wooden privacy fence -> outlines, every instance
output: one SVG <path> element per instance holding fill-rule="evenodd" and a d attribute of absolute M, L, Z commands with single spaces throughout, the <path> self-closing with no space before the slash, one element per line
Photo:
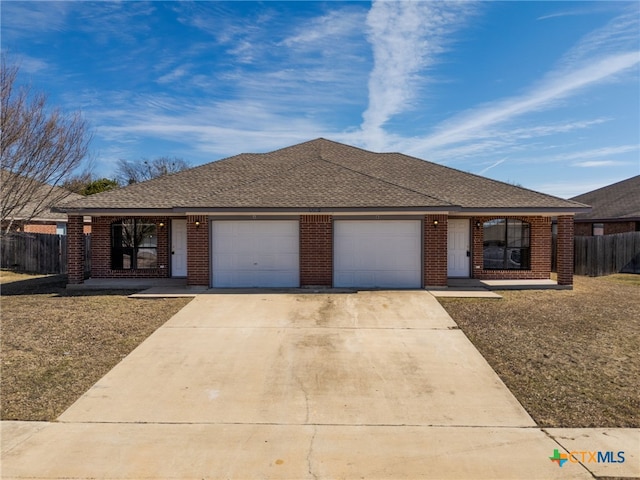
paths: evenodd
<path fill-rule="evenodd" d="M 0 262 L 2 268 L 27 273 L 54 274 L 67 274 L 67 248 L 68 240 L 66 235 L 37 234 L 23 233 L 10 233 L 1 236 Z M 89 273 L 91 268 L 90 259 L 91 235 L 85 234 L 85 273 Z"/>
<path fill-rule="evenodd" d="M 640 232 L 629 232 L 617 234 L 598 236 L 576 236 L 574 242 L 574 270 L 576 275 L 601 276 L 616 273 L 640 273 Z"/>

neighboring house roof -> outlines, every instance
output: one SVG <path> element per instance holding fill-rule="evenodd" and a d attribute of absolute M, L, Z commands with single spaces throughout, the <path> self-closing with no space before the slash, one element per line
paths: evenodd
<path fill-rule="evenodd" d="M 286 210 L 331 209 L 335 210 L 362 209 L 469 210 L 535 210 L 572 212 L 586 209 L 584 205 L 457 170 L 398 153 L 375 153 L 324 139 L 318 139 L 263 154 L 242 154 L 116 190 L 89 196 L 60 208 L 64 211 L 88 212 L 154 209 L 176 211 L 189 211 L 227 209 L 279 209 Z"/>
<path fill-rule="evenodd" d="M 0 193 L 3 207 L 11 209 L 9 217 L 16 221 L 21 221 L 25 220 L 43 222 L 67 222 L 67 216 L 59 211 L 52 211 L 51 206 L 58 205 L 84 198 L 80 195 L 63 188 L 49 185 L 11 172 L 7 170 L 0 170 L 0 182 L 2 186 Z"/>
<path fill-rule="evenodd" d="M 613 220 L 640 221 L 640 175 L 638 175 L 605 187 L 573 197 L 571 200 L 592 205 L 592 212 L 576 214 L 576 221 L 602 221 Z"/>

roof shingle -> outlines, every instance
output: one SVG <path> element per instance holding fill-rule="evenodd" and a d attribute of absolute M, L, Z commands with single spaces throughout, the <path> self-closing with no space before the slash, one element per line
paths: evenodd
<path fill-rule="evenodd" d="M 630 220 L 640 220 L 640 174 L 628 179 L 573 197 L 572 200 L 579 202 L 588 204 L 592 206 L 592 212 L 576 214 L 576 221 L 581 220 L 611 220 L 615 219 Z"/>
<path fill-rule="evenodd" d="M 225 208 L 285 209 L 306 208 L 413 208 L 474 209 L 503 208 L 581 210 L 584 205 L 471 174 L 398 153 L 375 153 L 324 139 L 318 139 L 264 154 L 242 154 L 124 188 L 91 196 L 64 206 L 64 211 L 81 210 Z"/>

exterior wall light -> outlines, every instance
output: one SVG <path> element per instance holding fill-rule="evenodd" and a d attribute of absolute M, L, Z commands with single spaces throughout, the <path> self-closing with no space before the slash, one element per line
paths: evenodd
<path fill-rule="evenodd" d="M 439 222 L 437 221 L 439 220 L 434 220 L 433 223 L 435 229 L 437 227 Z"/>
<path fill-rule="evenodd" d="M 199 221 L 195 221 L 194 223 L 196 227 L 197 228 L 201 227 L 200 226 L 200 222 Z"/>

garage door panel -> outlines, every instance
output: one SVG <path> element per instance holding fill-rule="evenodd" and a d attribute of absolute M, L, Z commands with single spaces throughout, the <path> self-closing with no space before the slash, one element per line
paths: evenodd
<path fill-rule="evenodd" d="M 265 220 L 231 221 L 212 221 L 212 286 L 218 287 L 299 287 L 299 254 L 298 221 L 280 220 L 269 221 Z"/>
<path fill-rule="evenodd" d="M 338 220 L 334 225 L 334 286 L 339 287 L 360 287 L 419 288 L 421 284 L 421 225 L 419 220 L 342 221 Z"/>

